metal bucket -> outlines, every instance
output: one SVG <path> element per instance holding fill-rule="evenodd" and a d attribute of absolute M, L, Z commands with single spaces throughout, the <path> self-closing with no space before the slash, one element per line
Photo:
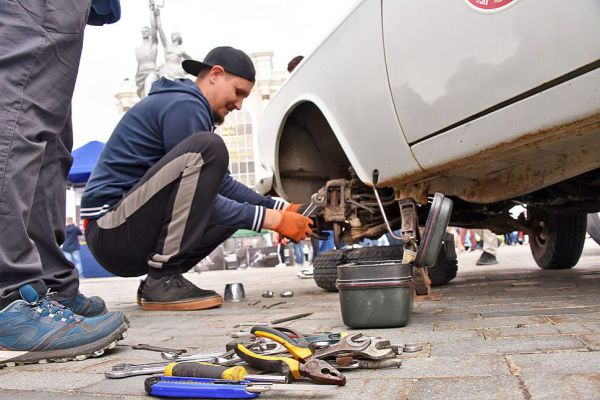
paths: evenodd
<path fill-rule="evenodd" d="M 385 260 L 383 261 L 365 261 L 342 265 L 338 266 L 338 279 L 336 283 L 339 293 L 342 316 L 344 323 L 350 327 L 357 328 L 402 327 L 409 322 L 413 307 L 413 291 L 412 264 L 403 264 L 397 260 Z"/>

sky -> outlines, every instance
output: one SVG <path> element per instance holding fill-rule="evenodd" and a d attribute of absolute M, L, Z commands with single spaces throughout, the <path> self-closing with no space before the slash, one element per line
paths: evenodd
<path fill-rule="evenodd" d="M 284 69 L 290 59 L 299 54 L 306 55 L 313 51 L 349 12 L 359 0 L 220 0 L 216 1 L 196 0 L 155 0 L 165 5 L 161 10 L 162 25 L 168 38 L 172 32 L 178 31 L 182 34 L 184 50 L 193 57 L 201 60 L 208 51 L 216 46 L 227 45 L 241 49 L 248 53 L 274 51 L 274 69 Z M 90 26 L 86 28 L 83 51 L 73 101 L 74 149 L 92 140 L 106 141 L 119 119 L 115 96 L 125 77 L 134 80 L 137 65 L 134 49 L 141 44 L 141 27 L 149 25 L 149 9 L 147 0 L 121 0 L 122 13 L 121 20 L 115 24 L 98 27 Z M 158 64 L 162 63 L 162 52 L 159 52 Z"/>

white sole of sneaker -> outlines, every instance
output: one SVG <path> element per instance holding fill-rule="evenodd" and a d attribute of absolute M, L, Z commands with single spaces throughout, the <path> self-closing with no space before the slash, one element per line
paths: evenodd
<path fill-rule="evenodd" d="M 42 364 L 54 362 L 81 361 L 91 357 L 99 357 L 103 355 L 106 350 L 110 350 L 116 347 L 118 341 L 124 339 L 127 335 L 128 326 L 124 323 L 119 330 L 115 331 L 111 336 L 90 344 L 78 348 L 42 352 L 30 351 L 0 351 L 0 368 L 5 367 L 13 367 L 19 365 L 32 364 L 37 363 Z"/>
<path fill-rule="evenodd" d="M 193 311 L 213 308 L 221 306 L 223 302 L 223 298 L 219 295 L 207 298 L 170 302 L 150 302 L 142 299 L 141 304 L 143 310 L 148 311 Z"/>

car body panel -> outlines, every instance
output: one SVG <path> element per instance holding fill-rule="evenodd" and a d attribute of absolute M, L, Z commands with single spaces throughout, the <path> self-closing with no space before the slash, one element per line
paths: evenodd
<path fill-rule="evenodd" d="M 379 169 L 379 185 L 394 187 L 398 198 L 412 197 L 426 203 L 428 194 L 438 190 L 471 202 L 488 203 L 509 199 L 599 167 L 600 151 L 595 151 L 600 131 L 600 83 L 600 0 L 581 0 L 577 2 L 521 0 L 497 13 L 479 13 L 465 0 L 434 2 L 430 0 L 365 0 L 360 2 L 320 46 L 301 63 L 265 109 L 259 129 L 259 150 L 262 164 L 274 174 L 274 188 L 280 196 L 286 197 L 281 176 L 279 150 L 287 141 L 280 142 L 287 120 L 302 103 L 311 102 L 321 112 L 362 183 L 372 184 L 372 170 Z M 306 164 L 311 164 L 305 146 L 288 145 L 285 155 L 304 160 L 304 165 L 295 164 L 285 172 L 296 188 L 306 182 L 306 192 L 314 188 L 314 177 L 319 175 L 319 165 L 307 175 Z M 433 51 L 427 43 L 435 38 L 438 27 L 441 33 L 457 29 L 439 42 L 455 53 Z M 396 23 L 384 13 L 389 10 L 405 15 Z M 496 41 L 489 38 L 489 32 L 500 36 L 504 31 L 510 39 Z M 521 165 L 531 169 L 530 174 L 519 175 Z M 461 39 L 470 43 L 463 48 L 453 43 Z M 431 10 L 431 22 L 421 15 Z M 512 185 L 511 173 L 520 184 Z M 383 21 L 387 24 L 384 45 Z"/>
<path fill-rule="evenodd" d="M 266 169 L 274 171 L 276 188 L 280 188 L 277 158 L 281 131 L 289 114 L 299 104 L 307 100 L 316 104 L 325 116 L 347 156 L 362 180 L 369 182 L 373 168 L 380 168 L 382 179 L 393 176 L 393 171 L 398 169 L 398 159 L 404 172 L 415 172 L 420 170 L 402 133 L 392 102 L 388 84 L 381 35 L 381 10 L 379 1 L 368 0 L 359 4 L 346 19 L 320 46 L 316 51 L 306 58 L 270 102 L 261 118 L 259 130 L 259 146 L 260 158 Z M 383 148 L 379 143 L 387 143 Z M 360 30 L 354 28 L 358 23 Z M 375 103 L 378 107 L 369 107 Z"/>
<path fill-rule="evenodd" d="M 523 0 L 499 13 L 487 14 L 475 11 L 465 0 L 440 1 L 432 0 L 383 0 L 383 24 L 387 66 L 395 106 L 408 142 L 413 143 L 462 120 L 594 61 L 600 59 L 600 2 L 596 0 L 580 0 L 566 3 L 562 0 Z M 495 136 L 483 131 L 479 134 L 472 130 L 475 142 L 486 136 Z"/>

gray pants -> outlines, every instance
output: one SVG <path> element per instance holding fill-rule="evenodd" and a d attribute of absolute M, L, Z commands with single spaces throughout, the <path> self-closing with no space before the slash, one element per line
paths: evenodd
<path fill-rule="evenodd" d="M 66 178 L 72 162 L 71 152 L 72 146 L 71 102 L 82 49 L 83 33 L 92 0 L 1 0 L 0 6 L 0 309 L 18 297 L 18 287 L 30 283 L 42 294 L 49 288 L 59 293 L 58 299 L 73 297 L 77 293 L 79 284 L 77 271 L 58 247 L 65 239 L 65 200 Z"/>

